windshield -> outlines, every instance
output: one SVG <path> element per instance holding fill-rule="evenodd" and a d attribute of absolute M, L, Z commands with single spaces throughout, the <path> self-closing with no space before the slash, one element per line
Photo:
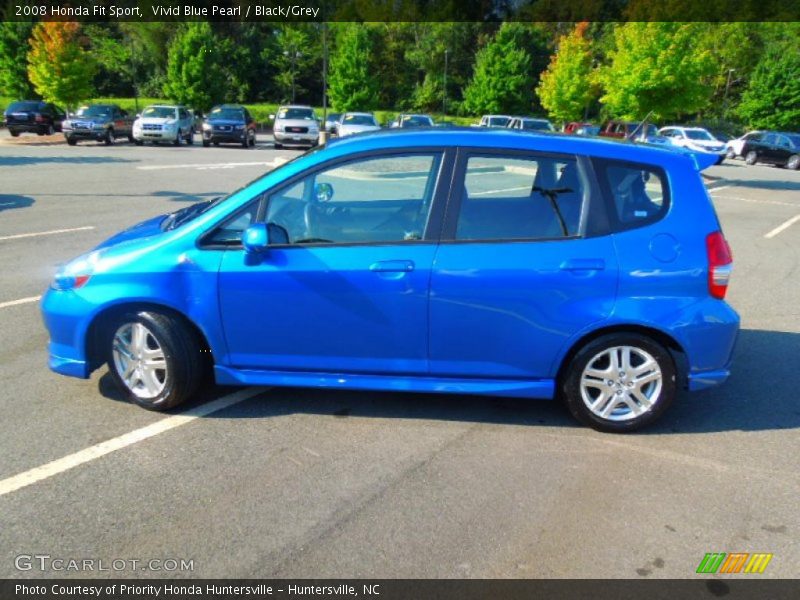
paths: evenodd
<path fill-rule="evenodd" d="M 217 107 L 213 109 L 209 115 L 209 118 L 233 120 L 244 120 L 244 111 L 240 108 L 232 108 L 228 107 L 222 108 Z"/>
<path fill-rule="evenodd" d="M 112 107 L 103 105 L 94 105 L 92 106 L 84 106 L 79 108 L 76 113 L 76 116 L 82 117 L 105 116 L 109 116 L 112 112 Z"/>
<path fill-rule="evenodd" d="M 375 125 L 374 117 L 367 115 L 346 115 L 343 120 L 343 123 L 351 125 Z"/>
<path fill-rule="evenodd" d="M 431 118 L 426 116 L 416 115 L 411 116 L 406 116 L 402 118 L 402 124 L 405 126 L 432 126 L 433 123 Z"/>
<path fill-rule="evenodd" d="M 142 117 L 157 118 L 175 118 L 176 114 L 176 109 L 168 107 L 151 106 L 146 108 L 142 113 Z"/>
<path fill-rule="evenodd" d="M 491 126 L 505 127 L 511 119 L 507 117 L 491 117 L 489 120 L 490 127 Z"/>
<path fill-rule="evenodd" d="M 338 121 L 341 115 L 341 113 L 328 113 L 326 120 L 329 121 Z"/>
<path fill-rule="evenodd" d="M 6 110 L 6 112 L 21 111 L 31 111 L 39 109 L 40 103 L 35 101 L 24 101 L 20 102 L 15 102 L 10 105 Z"/>
<path fill-rule="evenodd" d="M 522 128 L 526 130 L 544 130 L 548 131 L 552 129 L 550 123 L 546 121 L 528 120 L 523 120 L 522 124 Z"/>
<path fill-rule="evenodd" d="M 277 118 L 280 119 L 305 120 L 314 120 L 314 113 L 312 109 L 298 108 L 283 108 L 278 111 Z"/>
<path fill-rule="evenodd" d="M 693 140 L 714 141 L 713 136 L 708 132 L 704 130 L 685 130 L 686 137 Z"/>

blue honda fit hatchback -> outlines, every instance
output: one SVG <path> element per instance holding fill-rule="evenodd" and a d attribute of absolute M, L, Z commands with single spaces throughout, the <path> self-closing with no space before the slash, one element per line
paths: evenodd
<path fill-rule="evenodd" d="M 195 204 L 125 230 L 60 269 L 41 304 L 50 336 L 50 367 L 58 373 L 84 378 L 106 362 L 115 381 L 133 401 L 148 409 L 170 409 L 193 395 L 208 369 L 222 385 L 277 385 L 563 399 L 577 420 L 603 431 L 630 431 L 651 423 L 662 414 L 682 387 L 697 391 L 726 380 L 740 319 L 724 300 L 731 269 L 731 255 L 693 157 L 667 150 L 594 139 L 512 131 L 434 130 L 359 135 L 304 154 L 222 199 Z"/>

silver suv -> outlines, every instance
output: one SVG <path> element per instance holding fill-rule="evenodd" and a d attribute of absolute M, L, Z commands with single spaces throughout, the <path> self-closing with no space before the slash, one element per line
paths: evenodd
<path fill-rule="evenodd" d="M 133 136 L 135 144 L 141 145 L 146 141 L 160 142 L 165 140 L 179 146 L 184 141 L 188 144 L 193 144 L 194 128 L 194 114 L 185 107 L 178 105 L 152 105 L 145 108 L 133 124 Z"/>
<path fill-rule="evenodd" d="M 284 145 L 306 145 L 312 147 L 317 146 L 319 139 L 319 120 L 312 107 L 297 105 L 280 106 L 275 115 L 269 115 L 274 119 L 273 132 L 275 148 L 280 148 Z"/>

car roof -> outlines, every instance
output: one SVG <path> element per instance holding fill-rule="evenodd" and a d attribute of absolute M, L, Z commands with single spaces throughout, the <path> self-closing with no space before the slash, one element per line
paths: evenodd
<path fill-rule="evenodd" d="M 300 109 L 308 109 L 313 110 L 313 107 L 312 107 L 308 105 L 299 105 L 293 104 L 291 105 L 283 105 L 279 106 L 278 110 L 285 109 L 293 108 Z"/>
<path fill-rule="evenodd" d="M 346 112 L 341 114 L 345 115 L 349 115 L 366 116 L 373 116 L 375 115 L 371 112 Z"/>
<path fill-rule="evenodd" d="M 601 138 L 575 136 L 558 132 L 530 131 L 511 129 L 486 129 L 471 127 L 456 127 L 450 128 L 416 129 L 389 129 L 336 139 L 328 142 L 328 148 L 342 154 L 371 150 L 453 146 L 464 146 L 491 149 L 526 150 L 555 153 L 584 155 L 657 165 L 684 164 L 691 159 L 686 155 L 661 146 Z"/>

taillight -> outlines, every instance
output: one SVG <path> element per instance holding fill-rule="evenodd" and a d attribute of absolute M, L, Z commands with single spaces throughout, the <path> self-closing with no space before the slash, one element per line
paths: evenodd
<path fill-rule="evenodd" d="M 707 254 L 709 266 L 708 283 L 710 295 L 715 298 L 723 299 L 726 294 L 732 269 L 732 254 L 729 246 L 722 233 L 717 231 L 708 235 L 706 239 Z"/>

